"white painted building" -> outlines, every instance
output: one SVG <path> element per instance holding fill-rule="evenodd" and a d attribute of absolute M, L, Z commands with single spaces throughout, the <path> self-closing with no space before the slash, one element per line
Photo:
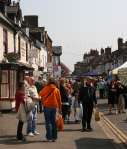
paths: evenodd
<path fill-rule="evenodd" d="M 47 72 L 47 52 L 45 47 L 41 42 L 37 41 L 35 42 L 37 43 L 32 43 L 31 48 L 29 52 L 29 64 L 34 68 L 33 75 L 36 80 L 38 80 L 38 77 L 42 75 L 44 73 L 42 72 Z"/>
<path fill-rule="evenodd" d="M 7 19 L 4 15 L 0 13 L 0 51 L 1 49 L 0 56 L 0 110 L 2 109 L 7 110 L 11 109 L 15 107 L 15 94 L 18 83 L 23 81 L 24 77 L 24 74 L 25 70 L 30 70 L 33 68 L 29 65 L 28 60 L 28 53 L 30 46 L 30 41 L 26 34 L 17 26 L 16 26 L 7 20 Z"/>

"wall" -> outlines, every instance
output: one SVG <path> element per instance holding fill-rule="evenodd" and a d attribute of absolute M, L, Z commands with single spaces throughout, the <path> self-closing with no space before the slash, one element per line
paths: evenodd
<path fill-rule="evenodd" d="M 14 52 L 14 36 L 12 31 L 8 30 L 8 53 L 13 52 Z"/>
<path fill-rule="evenodd" d="M 1 24 L 0 25 L 0 36 L 1 34 L 0 41 L 0 62 L 3 58 L 3 35 L 2 37 L 3 32 L 3 28 Z"/>
<path fill-rule="evenodd" d="M 1 49 L 0 56 L 0 62 L 3 58 L 3 52 L 4 54 L 3 45 L 3 29 L 6 29 L 8 34 L 8 52 L 14 52 L 14 40 L 13 31 L 2 24 L 0 24 L 0 36 L 1 34 L 0 39 L 0 51 Z"/>

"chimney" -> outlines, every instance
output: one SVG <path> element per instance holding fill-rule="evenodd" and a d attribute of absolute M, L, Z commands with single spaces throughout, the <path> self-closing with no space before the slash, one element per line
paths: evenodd
<path fill-rule="evenodd" d="M 105 49 L 105 54 L 107 55 L 111 55 L 111 49 L 112 48 L 108 47 L 106 48 Z"/>
<path fill-rule="evenodd" d="M 104 53 L 104 49 L 102 47 L 101 49 L 101 55 L 105 54 Z"/>
<path fill-rule="evenodd" d="M 28 16 L 24 16 L 24 20 L 26 24 L 27 27 L 34 28 L 38 28 L 38 16 L 36 15 L 26 15 Z"/>
<path fill-rule="evenodd" d="M 122 38 L 118 38 L 118 50 L 121 50 L 123 45 L 123 39 Z"/>

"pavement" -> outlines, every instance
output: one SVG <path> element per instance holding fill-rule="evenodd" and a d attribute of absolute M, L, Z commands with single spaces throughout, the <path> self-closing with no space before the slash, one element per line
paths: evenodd
<path fill-rule="evenodd" d="M 109 128 L 105 128 L 103 123 L 99 122 L 96 122 L 93 117 L 92 123 L 93 131 L 91 132 L 81 132 L 81 124 L 77 124 L 73 123 L 67 124 L 64 125 L 64 131 L 59 132 L 58 135 L 58 140 L 53 143 L 43 142 L 41 141 L 45 139 L 45 127 L 43 113 L 39 114 L 38 115 L 37 128 L 40 133 L 41 134 L 34 137 L 30 137 L 26 136 L 27 142 L 23 143 L 16 140 L 16 131 L 17 123 L 16 114 L 14 113 L 5 113 L 0 115 L 0 149 L 24 149 L 24 147 L 28 149 L 36 149 L 34 148 L 43 149 L 94 149 L 108 149 L 113 149 L 117 146 L 122 144 L 119 142 L 115 142 L 114 140 L 115 136 L 110 137 L 110 130 L 107 129 Z M 115 115 L 107 115 L 108 118 L 116 125 L 126 133 L 126 121 L 124 126 L 124 122 L 125 114 L 115 116 L 117 115 L 113 114 Z M 101 111 L 104 111 L 105 116 L 106 114 L 105 104 L 106 100 L 104 101 L 103 101 L 100 100 L 100 105 Z M 26 124 L 24 127 L 23 133 L 26 134 Z"/>
<path fill-rule="evenodd" d="M 104 116 L 105 116 L 119 129 L 127 136 L 127 109 L 125 109 L 125 113 L 117 114 L 116 115 L 116 110 L 114 109 L 113 108 L 112 113 L 110 116 L 108 113 L 108 103 L 107 105 L 108 101 L 107 99 L 100 99 L 102 100 L 98 100 L 99 108 L 102 113 L 103 111 Z"/>

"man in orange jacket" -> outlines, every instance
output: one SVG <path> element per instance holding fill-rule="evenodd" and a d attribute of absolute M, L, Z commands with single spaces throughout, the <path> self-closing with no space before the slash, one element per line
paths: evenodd
<path fill-rule="evenodd" d="M 56 85 L 56 82 L 54 78 L 49 78 L 47 85 L 39 92 L 39 97 L 40 95 L 41 99 L 44 109 L 44 114 L 46 125 L 46 138 L 47 140 L 45 141 L 52 141 L 54 142 L 57 138 L 57 134 L 56 117 L 56 113 L 57 111 L 61 112 L 61 97 L 60 92 Z"/>

